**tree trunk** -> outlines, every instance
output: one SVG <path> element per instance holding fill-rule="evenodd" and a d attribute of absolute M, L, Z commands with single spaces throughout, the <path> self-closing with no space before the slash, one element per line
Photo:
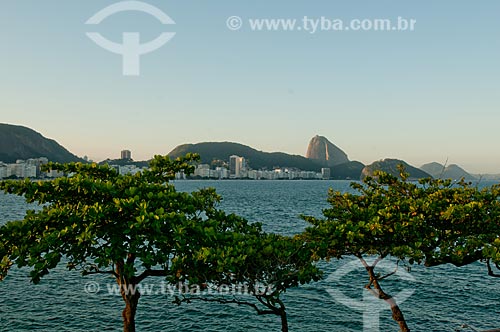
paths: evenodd
<path fill-rule="evenodd" d="M 281 320 L 282 329 L 280 330 L 283 332 L 288 332 L 288 328 L 287 315 L 285 310 L 281 310 L 280 314 Z"/>
<path fill-rule="evenodd" d="M 126 304 L 124 310 L 122 311 L 122 315 L 124 326 L 124 332 L 136 332 L 135 323 L 135 317 L 137 309 L 138 302 L 140 297 L 140 294 L 137 289 L 135 292 L 129 292 L 129 290 L 122 290 L 122 296 Z M 123 288 L 127 286 L 122 285 Z"/>
<path fill-rule="evenodd" d="M 391 306 L 392 316 L 393 320 L 397 322 L 400 328 L 400 332 L 411 332 L 406 322 L 403 314 L 394 298 L 383 291 L 374 272 L 374 266 L 366 266 L 366 269 L 369 275 L 370 279 L 370 284 L 366 287 L 370 289 L 370 285 L 373 285 L 378 294 L 379 298 L 384 300 Z"/>
<path fill-rule="evenodd" d="M 135 255 L 131 254 L 128 254 L 126 262 L 122 260 L 115 262 L 115 270 L 116 280 L 120 288 L 121 295 L 125 303 L 125 307 L 122 312 L 122 316 L 124 325 L 124 332 L 136 332 L 135 323 L 135 318 L 138 302 L 141 295 L 139 291 L 135 276 L 126 276 L 124 272 L 125 270 L 125 266 L 133 267 Z"/>
<path fill-rule="evenodd" d="M 273 305 L 269 302 L 269 299 L 267 299 L 267 302 L 269 306 L 275 314 L 279 315 L 281 319 L 281 331 L 284 332 L 288 332 L 288 324 L 287 317 L 286 308 L 283 302 L 279 297 L 279 295 L 273 300 L 280 305 L 277 307 Z"/>
<path fill-rule="evenodd" d="M 279 293 L 276 295 L 264 296 L 265 302 L 262 298 L 262 296 L 256 296 L 259 302 L 271 310 L 269 311 L 259 311 L 257 308 L 257 312 L 260 314 L 272 314 L 280 316 L 281 322 L 281 332 L 289 332 L 287 317 L 286 308 L 283 302 L 279 297 Z M 278 305 L 280 306 L 276 306 L 276 302 Z"/>

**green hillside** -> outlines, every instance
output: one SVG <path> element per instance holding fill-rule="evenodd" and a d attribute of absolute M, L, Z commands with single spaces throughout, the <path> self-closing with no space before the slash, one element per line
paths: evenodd
<path fill-rule="evenodd" d="M 7 163 L 14 163 L 18 159 L 27 159 L 32 158 L 45 157 L 54 162 L 62 162 L 83 161 L 63 147 L 54 140 L 46 138 L 39 133 L 26 127 L 0 123 L 0 161 Z"/>
<path fill-rule="evenodd" d="M 379 170 L 391 174 L 395 176 L 399 176 L 398 165 L 404 165 L 406 172 L 410 174 L 410 179 L 415 179 L 433 177 L 422 170 L 412 166 L 402 160 L 394 159 L 385 159 L 383 160 L 377 161 L 367 166 L 362 170 L 361 177 L 362 179 L 367 176 L 373 176 L 375 171 Z"/>
<path fill-rule="evenodd" d="M 204 142 L 195 144 L 184 144 L 177 147 L 169 153 L 169 156 L 175 158 L 190 152 L 200 154 L 203 163 L 211 163 L 215 160 L 229 161 L 230 155 L 237 155 L 245 158 L 249 166 L 253 169 L 272 169 L 276 167 L 283 167 L 296 168 L 307 171 L 320 171 L 321 166 L 315 162 L 299 155 L 292 155 L 280 152 L 271 152 L 273 153 L 259 151 L 243 144 L 228 142 Z"/>
<path fill-rule="evenodd" d="M 364 169 L 365 165 L 360 162 L 356 161 L 349 161 L 349 162 L 338 165 L 331 167 L 331 179 L 336 180 L 342 180 L 346 179 L 351 180 L 359 180 L 361 175 L 362 170 Z"/>

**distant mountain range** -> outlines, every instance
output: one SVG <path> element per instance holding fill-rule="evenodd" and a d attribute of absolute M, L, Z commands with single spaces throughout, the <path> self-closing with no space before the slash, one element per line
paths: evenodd
<path fill-rule="evenodd" d="M 391 174 L 395 176 L 399 176 L 400 171 L 398 169 L 398 165 L 403 165 L 406 171 L 409 175 L 409 179 L 413 179 L 426 178 L 431 177 L 431 175 L 422 170 L 412 166 L 402 160 L 394 159 L 386 159 L 377 161 L 365 167 L 364 168 L 361 173 L 361 179 L 362 179 L 368 176 L 374 176 L 375 171 L 383 171 L 387 173 Z"/>
<path fill-rule="evenodd" d="M 200 154 L 202 163 L 217 165 L 228 161 L 231 155 L 237 155 L 245 158 L 249 166 L 254 169 L 265 169 L 270 170 L 281 167 L 294 168 L 306 171 L 314 171 L 318 172 L 323 168 L 331 164 L 337 165 L 332 168 L 332 178 L 339 179 L 359 179 L 361 170 L 364 166 L 362 163 L 349 161 L 345 153 L 322 136 L 315 136 L 311 141 L 308 148 L 308 154 L 315 158 L 308 158 L 298 155 L 292 155 L 281 152 L 262 152 L 242 144 L 230 142 L 206 142 L 194 144 L 184 144 L 177 147 L 168 154 L 170 157 L 174 158 L 185 155 L 187 153 L 196 153 Z"/>
<path fill-rule="evenodd" d="M 473 180 L 477 180 L 477 178 L 466 171 L 462 168 L 455 164 L 447 166 L 441 164 L 436 162 L 432 162 L 421 166 L 420 168 L 435 178 L 450 179 L 458 180 L 463 178 L 469 181 Z"/>
<path fill-rule="evenodd" d="M 350 161 L 346 153 L 323 136 L 316 135 L 310 141 L 307 148 L 306 157 L 279 152 L 263 152 L 242 144 L 231 142 L 207 142 L 179 145 L 169 153 L 169 157 L 178 157 L 190 152 L 200 154 L 202 162 L 216 166 L 226 164 L 231 155 L 237 155 L 245 158 L 251 168 L 271 170 L 278 167 L 294 168 L 306 171 L 318 171 L 322 168 L 331 168 L 331 179 L 347 179 L 356 180 L 373 174 L 375 170 L 380 170 L 397 175 L 397 164 L 403 164 L 411 178 L 429 177 L 474 180 L 480 179 L 487 180 L 500 180 L 500 175 L 472 175 L 457 165 L 445 166 L 435 162 L 426 164 L 419 168 L 414 167 L 402 160 L 394 159 L 386 159 L 378 161 L 366 166 L 358 161 Z M 13 163 L 20 159 L 44 157 L 56 162 L 84 161 L 70 152 L 54 140 L 44 137 L 39 133 L 27 127 L 7 124 L 0 124 L 0 161 L 7 163 Z M 122 160 L 108 160 L 102 162 L 117 164 L 130 163 Z M 133 162 L 140 167 L 146 165 L 147 161 Z"/>
<path fill-rule="evenodd" d="M 262 152 L 245 145 L 231 142 L 203 142 L 203 143 L 179 145 L 168 154 L 170 157 L 175 158 L 185 155 L 187 153 L 196 153 L 200 154 L 202 163 L 211 164 L 221 161 L 226 162 L 231 155 L 237 155 L 245 158 L 250 166 L 254 169 L 267 169 L 271 170 L 276 167 L 285 167 L 296 168 L 307 171 L 317 171 L 322 167 L 319 163 L 299 155 L 292 155 L 280 152 Z"/>
<path fill-rule="evenodd" d="M 47 157 L 50 161 L 61 162 L 61 163 L 77 161 L 83 161 L 59 144 L 54 140 L 46 138 L 39 133 L 29 128 L 21 126 L 0 123 L 0 161 L 7 163 L 14 163 L 19 159 L 24 159 L 43 157 Z"/>

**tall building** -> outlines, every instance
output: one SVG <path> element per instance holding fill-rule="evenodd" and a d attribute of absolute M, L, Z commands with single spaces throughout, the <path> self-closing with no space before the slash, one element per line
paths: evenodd
<path fill-rule="evenodd" d="M 241 172 L 246 169 L 245 160 L 245 158 L 234 155 L 232 155 L 231 157 L 230 155 L 229 166 L 229 172 L 230 178 L 238 178 L 241 176 Z"/>
<path fill-rule="evenodd" d="M 331 176 L 331 169 L 329 168 L 321 168 L 322 179 L 327 180 L 329 180 Z"/>
<path fill-rule="evenodd" d="M 121 159 L 124 160 L 129 160 L 133 159 L 131 157 L 131 151 L 129 150 L 122 150 L 121 153 Z"/>
<path fill-rule="evenodd" d="M 7 176 L 8 165 L 3 163 L 4 162 L 0 162 L 0 179 L 6 178 Z"/>

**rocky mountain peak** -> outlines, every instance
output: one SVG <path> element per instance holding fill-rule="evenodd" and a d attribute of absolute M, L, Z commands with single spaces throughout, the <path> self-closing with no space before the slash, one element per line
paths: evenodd
<path fill-rule="evenodd" d="M 326 166 L 330 167 L 348 162 L 349 160 L 347 154 L 335 145 L 329 141 L 326 137 L 317 135 L 310 140 L 307 150 L 306 157 L 313 160 L 318 161 Z"/>

